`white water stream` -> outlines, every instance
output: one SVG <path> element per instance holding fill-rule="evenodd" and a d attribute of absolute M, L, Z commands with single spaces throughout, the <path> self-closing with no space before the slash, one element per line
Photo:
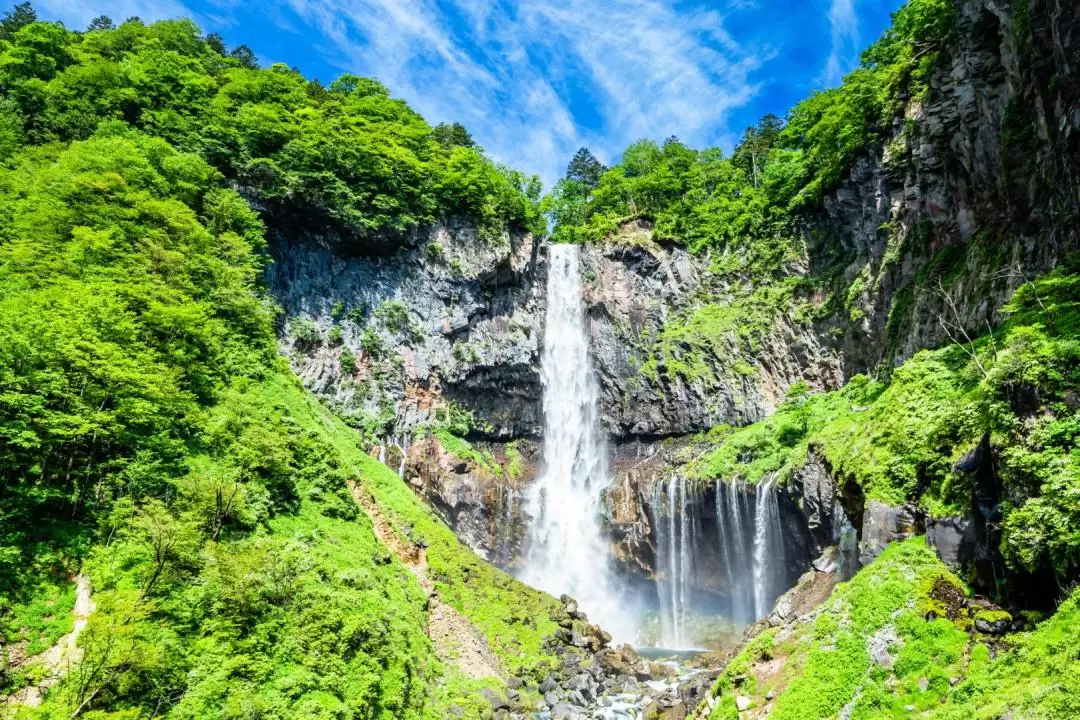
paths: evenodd
<path fill-rule="evenodd" d="M 598 432 L 598 390 L 591 368 L 583 306 L 578 246 L 551 245 L 547 293 L 546 326 L 541 368 L 543 388 L 544 435 L 544 466 L 540 477 L 529 489 L 525 502 L 529 519 L 525 565 L 520 576 L 523 581 L 556 595 L 566 593 L 575 598 L 590 620 L 610 632 L 618 643 L 632 641 L 634 634 L 634 619 L 623 602 L 609 563 L 610 554 L 600 532 L 600 494 L 610 481 L 607 459 L 607 449 Z"/>
<path fill-rule="evenodd" d="M 541 366 L 544 421 L 544 465 L 539 477 L 523 498 L 529 524 L 521 580 L 556 595 L 566 593 L 574 597 L 592 621 L 609 631 L 618 643 L 634 641 L 639 619 L 624 598 L 610 564 L 611 554 L 601 531 L 601 493 L 610 481 L 606 447 L 598 427 L 598 388 L 592 372 L 583 305 L 578 246 L 551 245 L 547 293 L 546 328 Z M 720 481 L 715 486 L 715 506 L 719 545 L 718 556 L 726 576 L 724 583 L 730 602 L 727 616 L 737 626 L 748 624 L 767 614 L 779 593 L 786 589 L 783 534 L 774 479 L 768 478 L 755 487 Z M 694 615 L 693 600 L 703 506 L 701 488 L 689 487 L 685 478 L 674 476 L 654 485 L 653 510 L 661 646 L 675 649 L 688 648 L 697 644 L 688 626 Z"/>

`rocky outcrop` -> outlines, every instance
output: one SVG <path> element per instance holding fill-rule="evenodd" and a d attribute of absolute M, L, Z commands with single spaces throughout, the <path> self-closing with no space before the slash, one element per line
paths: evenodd
<path fill-rule="evenodd" d="M 802 332 L 790 320 L 778 316 L 761 353 L 749 354 L 734 335 L 718 335 L 710 352 L 695 354 L 694 361 L 704 366 L 692 374 L 671 372 L 656 350 L 656 343 L 666 326 L 686 322 L 686 315 L 708 299 L 725 296 L 709 272 L 709 258 L 693 255 L 678 246 L 658 244 L 653 238 L 651 224 L 642 219 L 629 223 L 604 243 L 585 247 L 582 259 L 591 345 L 603 401 L 603 424 L 613 436 L 623 439 L 687 434 L 719 424 L 746 424 L 767 417 L 782 400 L 789 385 L 807 377 L 818 387 L 836 386 L 842 380 L 839 361 L 815 335 Z"/>
<path fill-rule="evenodd" d="M 423 497 L 444 522 L 454 530 L 459 539 L 482 558 L 503 569 L 513 571 L 523 559 L 525 532 L 524 490 L 528 480 L 535 476 L 540 450 L 535 443 L 523 440 L 507 444 L 478 443 L 470 448 L 469 457 L 460 457 L 443 446 L 435 435 L 424 433 L 409 446 L 405 464 L 405 478 L 416 493 Z"/>
<path fill-rule="evenodd" d="M 391 435 L 438 421 L 459 410 L 472 411 L 471 433 L 496 438 L 535 436 L 541 433 L 539 361 L 543 324 L 545 265 L 542 244 L 529 234 L 509 233 L 493 238 L 484 236 L 472 225 L 457 222 L 442 224 L 414 234 L 409 241 L 389 254 L 357 255 L 346 252 L 337 238 L 310 234 L 274 237 L 268 283 L 284 311 L 279 336 L 283 353 L 305 385 L 329 400 L 340 413 L 371 429 Z"/>
<path fill-rule="evenodd" d="M 1074 3 L 1040 0 L 1019 4 L 992 0 L 966 0 L 957 4 L 956 40 L 942 51 L 927 100 L 910 102 L 889 143 L 856 164 L 845 183 L 825 200 L 822 212 L 808 227 L 807 242 L 811 273 L 843 263 L 843 286 L 859 285 L 849 310 L 856 319 L 839 340 L 847 377 L 885 360 L 900 361 L 923 349 L 978 333 L 1000 320 L 1001 307 L 1017 287 L 1054 266 L 1068 252 L 1080 246 L 1080 85 L 1076 81 L 1080 51 L 1080 13 Z"/>

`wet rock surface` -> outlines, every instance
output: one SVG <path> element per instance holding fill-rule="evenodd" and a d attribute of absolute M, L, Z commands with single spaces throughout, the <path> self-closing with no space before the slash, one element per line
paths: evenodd
<path fill-rule="evenodd" d="M 460 458 L 444 447 L 436 436 L 421 433 L 410 443 L 404 465 L 404 478 L 409 484 L 455 532 L 462 541 L 481 557 L 501 568 L 511 570 L 523 560 L 526 526 L 524 494 L 541 461 L 539 444 L 521 439 L 510 444 L 478 442 L 473 445 L 474 457 Z"/>

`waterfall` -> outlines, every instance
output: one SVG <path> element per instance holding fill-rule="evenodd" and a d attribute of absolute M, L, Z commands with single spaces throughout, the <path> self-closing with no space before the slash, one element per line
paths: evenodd
<path fill-rule="evenodd" d="M 761 481 L 757 487 L 755 497 L 755 523 L 753 558 L 753 591 L 755 616 L 760 619 L 769 613 L 772 604 L 782 591 L 786 573 L 786 568 L 778 500 L 774 485 L 776 477 L 770 477 Z"/>
<path fill-rule="evenodd" d="M 541 364 L 544 422 L 544 467 L 537 481 L 529 488 L 526 505 L 530 519 L 525 562 L 520 579 L 554 594 L 569 593 L 593 622 L 600 624 L 618 640 L 630 641 L 634 630 L 632 620 L 618 595 L 607 548 L 600 531 L 601 492 L 609 482 L 606 449 L 597 432 L 598 389 L 591 370 L 583 306 L 578 246 L 550 245 L 545 338 Z"/>
<path fill-rule="evenodd" d="M 694 553 L 698 540 L 698 527 L 693 505 L 693 497 L 688 497 L 685 477 L 673 476 L 668 479 L 666 487 L 661 483 L 654 485 L 653 514 L 656 522 L 657 558 L 657 588 L 660 610 L 660 643 L 664 648 L 683 649 L 689 647 L 690 639 L 686 626 L 691 607 L 691 598 L 694 567 Z"/>
<path fill-rule="evenodd" d="M 749 624 L 756 619 L 752 581 L 753 573 L 753 537 L 745 531 L 751 510 L 745 494 L 735 482 L 718 481 L 716 485 L 716 512 L 720 546 L 726 574 L 726 584 L 731 600 L 731 620 L 738 624 Z"/>
<path fill-rule="evenodd" d="M 520 513 L 521 498 L 519 492 L 512 487 L 497 485 L 495 490 L 499 493 L 498 508 L 498 519 L 494 525 L 494 539 L 495 565 L 504 568 L 508 567 L 515 557 L 515 535 Z"/>
<path fill-rule="evenodd" d="M 398 474 L 401 479 L 405 479 L 409 442 L 408 434 L 402 434 L 400 443 L 397 445 L 401 453 L 401 458 L 399 463 Z"/>

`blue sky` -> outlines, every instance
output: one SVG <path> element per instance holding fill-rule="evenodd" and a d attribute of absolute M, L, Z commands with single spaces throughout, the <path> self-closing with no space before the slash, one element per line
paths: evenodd
<path fill-rule="evenodd" d="M 717 1 L 599 0 L 264 0 L 37 0 L 38 15 L 79 29 L 101 12 L 118 22 L 135 14 L 145 20 L 184 16 L 194 18 L 207 32 L 220 32 L 230 47 L 243 42 L 254 49 L 263 63 L 283 62 L 325 82 L 346 71 L 377 77 L 432 122 L 461 121 L 496 160 L 542 177 L 547 185 L 561 174 L 573 151 L 584 144 L 610 164 L 630 142 L 645 136 L 660 140 L 672 134 L 697 148 L 716 144 L 729 151 L 745 127 L 769 111 L 780 115 L 813 90 L 834 85 L 857 63 L 859 51 L 879 36 L 903 0 L 721 0 Z"/>

